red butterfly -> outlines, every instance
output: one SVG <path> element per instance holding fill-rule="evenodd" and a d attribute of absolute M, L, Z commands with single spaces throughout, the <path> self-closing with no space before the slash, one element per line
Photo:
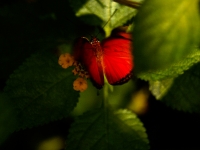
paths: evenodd
<path fill-rule="evenodd" d="M 104 83 L 104 75 L 105 75 L 110 85 L 119 85 L 125 83 L 131 78 L 134 65 L 133 66 L 132 46 L 132 42 L 131 35 L 128 33 L 120 31 L 121 32 L 113 32 L 109 38 L 107 38 L 100 43 L 100 41 L 95 37 L 93 37 L 90 42 L 86 37 L 83 37 L 79 38 L 74 47 L 74 52 L 73 50 L 75 60 L 76 60 L 81 63 L 81 64 L 88 72 L 93 82 L 94 86 L 95 86 L 99 89 L 103 87 Z"/>

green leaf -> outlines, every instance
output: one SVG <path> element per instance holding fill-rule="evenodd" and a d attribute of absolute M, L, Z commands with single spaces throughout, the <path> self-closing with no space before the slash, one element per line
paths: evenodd
<path fill-rule="evenodd" d="M 10 134 L 15 130 L 17 123 L 17 121 L 15 117 L 15 113 L 13 109 L 9 103 L 8 100 L 9 102 L 9 97 L 5 94 L 4 93 L 0 93 L 0 144 L 4 142 L 4 141 L 9 135 Z"/>
<path fill-rule="evenodd" d="M 91 149 L 100 150 L 112 149 L 119 150 L 125 149 L 128 150 L 145 150 L 149 149 L 147 136 L 145 132 L 145 129 L 140 121 L 136 116 L 136 115 L 131 112 L 127 110 L 120 110 L 116 112 L 108 111 L 103 110 L 105 109 L 98 109 L 94 111 L 88 112 L 77 118 L 75 122 L 72 125 L 67 141 L 67 150 L 77 149 L 82 150 L 82 149 L 87 150 Z"/>
<path fill-rule="evenodd" d="M 187 70 L 196 63 L 200 61 L 200 50 L 198 49 L 196 49 L 192 51 L 191 52 L 185 59 L 181 60 L 176 63 L 172 64 L 172 65 L 165 69 L 161 69 L 154 71 L 143 72 L 138 74 L 138 77 L 144 80 L 152 81 L 163 80 L 176 77 L 181 74 L 183 74 L 184 71 Z"/>
<path fill-rule="evenodd" d="M 187 57 L 191 52 L 191 51 L 195 49 L 199 43 L 200 39 L 200 28 L 199 9 L 198 0 L 189 1 L 187 0 L 169 0 L 165 1 L 157 0 L 146 0 L 137 15 L 133 34 L 134 40 L 134 53 L 135 69 L 136 73 L 156 71 L 160 69 L 165 69 Z"/>
<path fill-rule="evenodd" d="M 85 112 L 93 110 L 98 108 L 101 107 L 104 94 L 105 90 L 103 89 L 99 91 L 98 90 L 98 95 L 96 87 L 93 86 L 90 80 L 88 80 L 88 89 L 85 91 L 80 93 L 79 101 L 72 113 L 73 116 L 77 116 L 82 114 Z M 130 81 L 122 85 L 117 86 L 113 86 L 113 91 L 108 91 L 108 94 L 109 104 L 112 108 L 117 109 L 122 108 L 126 108 L 128 103 L 131 101 L 131 97 L 133 92 L 135 89 L 135 84 L 131 79 Z M 104 86 L 105 89 L 105 86 L 109 86 L 106 84 Z"/>
<path fill-rule="evenodd" d="M 172 86 L 165 97 L 161 100 L 169 106 L 175 109 L 184 111 L 189 112 L 195 112 L 200 113 L 200 90 L 200 63 L 196 64 L 182 75 L 181 75 L 175 79 L 173 84 Z"/>
<path fill-rule="evenodd" d="M 5 88 L 5 92 L 10 96 L 13 107 L 15 107 L 17 116 L 18 116 L 19 126 L 18 128 L 25 128 L 50 122 L 68 116 L 75 106 L 78 100 L 79 92 L 73 91 L 73 81 L 76 79 L 72 72 L 72 68 L 65 69 L 61 68 L 58 64 L 58 58 L 51 54 L 52 53 L 44 52 L 42 53 L 38 53 L 34 55 L 30 58 L 17 70 L 11 76 L 7 83 Z"/>
<path fill-rule="evenodd" d="M 149 81 L 149 89 L 155 97 L 157 100 L 161 99 L 168 91 L 172 85 L 173 83 L 174 78 L 168 78 L 168 79 L 157 81 Z"/>
<path fill-rule="evenodd" d="M 69 0 L 70 4 L 76 13 L 76 16 L 81 17 L 86 22 L 91 25 L 97 25 L 104 26 L 107 21 L 109 21 L 108 25 L 106 25 L 104 29 L 107 30 L 107 29 L 111 31 L 113 29 L 119 26 L 121 26 L 133 17 L 137 12 L 137 10 L 123 5 L 121 5 L 111 0 L 95 0 L 97 1 L 91 0 L 83 0 L 79 1 Z M 110 21 L 109 20 L 111 16 L 116 9 L 118 9 L 117 11 L 112 17 Z M 136 1 L 140 2 L 143 0 L 137 0 Z"/>
<path fill-rule="evenodd" d="M 126 83 L 122 85 L 118 86 L 113 86 L 113 92 L 109 93 L 108 100 L 109 98 L 109 105 L 113 106 L 111 107 L 117 109 L 123 108 L 127 108 L 127 104 L 130 103 L 130 102 L 132 98 L 133 93 L 136 89 L 136 82 L 135 84 L 134 80 L 131 80 Z"/>
<path fill-rule="evenodd" d="M 84 92 L 80 92 L 80 95 L 79 100 L 76 106 L 72 112 L 71 115 L 73 116 L 77 116 L 81 115 L 86 112 L 89 111 L 99 108 L 102 104 L 103 90 L 97 91 L 97 88 L 95 87 L 94 86 L 90 80 L 87 81 L 88 87 Z M 98 91 L 98 95 L 97 93 Z"/>

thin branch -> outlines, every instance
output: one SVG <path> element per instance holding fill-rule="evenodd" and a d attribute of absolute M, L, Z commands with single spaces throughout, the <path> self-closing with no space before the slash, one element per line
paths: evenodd
<path fill-rule="evenodd" d="M 133 8 L 137 9 L 140 8 L 141 4 L 142 3 L 136 2 L 134 2 L 130 0 L 112 0 L 116 2 L 130 7 Z"/>

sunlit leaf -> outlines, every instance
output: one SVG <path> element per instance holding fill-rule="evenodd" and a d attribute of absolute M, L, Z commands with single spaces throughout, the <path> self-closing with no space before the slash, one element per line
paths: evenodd
<path fill-rule="evenodd" d="M 199 9 L 198 0 L 189 1 L 187 0 L 169 0 L 165 1 L 157 0 L 146 0 L 142 6 L 136 17 L 135 26 L 133 34 L 134 40 L 134 51 L 135 71 L 138 73 L 150 71 L 149 72 L 161 69 L 165 69 L 179 62 L 183 59 L 187 57 L 197 46 L 199 44 L 200 26 Z"/>
<path fill-rule="evenodd" d="M 121 26 L 134 16 L 137 12 L 137 10 L 115 2 L 111 0 L 95 0 L 97 1 L 91 0 L 84 0 L 78 1 L 70 0 L 70 3 L 72 7 L 76 13 L 76 15 L 80 17 L 81 16 L 84 21 L 92 25 L 98 25 L 103 26 L 108 21 L 115 10 L 117 9 L 117 11 L 112 17 L 108 24 L 105 28 L 105 30 L 108 28 L 113 29 L 119 26 Z M 143 0 L 135 0 L 134 1 L 140 2 Z"/>
<path fill-rule="evenodd" d="M 200 113 L 200 90 L 200 63 L 198 63 L 188 70 L 182 75 L 181 75 L 175 79 L 173 84 L 172 86 L 165 97 L 161 100 L 165 103 L 173 108 L 184 111 L 189 112 L 196 112 Z"/>
<path fill-rule="evenodd" d="M 0 93 L 0 144 L 7 138 L 9 134 L 10 134 L 15 130 L 17 123 L 16 116 L 15 118 L 15 113 L 8 101 L 9 101 L 9 97 L 3 93 Z"/>
<path fill-rule="evenodd" d="M 103 109 L 97 109 L 97 110 L 86 113 L 76 119 L 75 123 L 73 123 L 67 141 L 67 149 L 69 150 L 73 149 L 86 150 L 92 149 L 99 150 L 112 149 L 119 150 L 123 149 L 130 150 L 145 150 L 149 149 L 147 136 L 145 132 L 145 129 L 140 121 L 136 116 L 136 115 L 131 112 L 127 110 L 120 110 L 116 112 L 106 111 Z"/>
<path fill-rule="evenodd" d="M 58 64 L 58 58 L 51 54 L 47 52 L 42 53 L 38 53 L 34 55 L 30 58 L 17 70 L 13 73 L 7 83 L 7 85 L 5 88 L 5 92 L 10 96 L 13 107 L 15 107 L 17 116 L 18 116 L 19 126 L 18 128 L 23 128 L 30 127 L 41 124 L 47 123 L 54 120 L 68 116 L 71 111 L 75 106 L 78 100 L 78 92 L 73 90 L 73 81 L 76 79 L 72 72 L 72 68 L 65 69 L 61 68 Z"/>
<path fill-rule="evenodd" d="M 156 98 L 158 100 L 162 98 L 168 91 L 171 86 L 172 86 L 173 82 L 174 79 L 172 78 L 167 78 L 169 79 L 154 81 L 149 81 L 149 89 Z"/>

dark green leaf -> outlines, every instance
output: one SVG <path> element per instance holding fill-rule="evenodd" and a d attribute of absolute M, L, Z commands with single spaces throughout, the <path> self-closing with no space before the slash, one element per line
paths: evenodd
<path fill-rule="evenodd" d="M 82 149 L 87 150 L 91 149 L 100 150 L 114 149 L 117 150 L 145 150 L 149 149 L 147 136 L 145 132 L 145 129 L 140 121 L 136 116 L 136 115 L 131 112 L 127 110 L 120 110 L 116 112 L 106 111 L 103 109 L 97 109 L 99 110 L 92 111 L 84 114 L 76 119 L 75 123 L 73 123 L 71 130 L 70 128 L 70 133 L 67 140 L 67 150 L 77 149 L 82 150 Z"/>
<path fill-rule="evenodd" d="M 165 79 L 177 77 L 178 75 L 183 74 L 184 71 L 187 70 L 196 63 L 200 61 L 200 49 L 196 49 L 192 51 L 191 52 L 187 57 L 182 60 L 181 60 L 176 63 L 172 64 L 172 65 L 165 69 L 159 69 L 155 71 L 151 71 L 139 73 L 138 76 L 140 78 L 144 80 L 152 81 L 161 80 L 165 80 Z"/>
<path fill-rule="evenodd" d="M 12 133 L 16 128 L 17 124 L 17 119 L 16 121 L 15 113 L 13 109 L 9 103 L 8 100 L 9 102 L 9 97 L 5 94 L 4 93 L 0 93 L 0 144 L 6 139 L 8 135 Z"/>
<path fill-rule="evenodd" d="M 164 1 L 158 0 L 146 0 L 137 15 L 133 34 L 134 40 L 135 71 L 138 73 L 145 72 L 149 71 L 149 72 L 161 69 L 165 69 L 187 57 L 197 46 L 199 44 L 200 26 L 199 11 L 198 0 L 189 1 L 187 0 L 168 0 Z"/>
<path fill-rule="evenodd" d="M 182 75 L 181 75 L 175 79 L 173 84 L 168 93 L 162 100 L 162 101 L 173 108 L 184 111 L 189 112 L 196 112 L 200 113 L 200 87 L 200 63 L 198 63 L 188 70 Z"/>
<path fill-rule="evenodd" d="M 65 69 L 61 68 L 58 64 L 58 58 L 51 54 L 47 52 L 42 53 L 38 53 L 34 55 L 30 58 L 17 70 L 11 76 L 7 83 L 7 85 L 5 88 L 5 92 L 11 97 L 12 105 L 15 107 L 19 122 L 19 128 L 33 127 L 31 126 L 42 124 L 68 116 L 71 111 L 75 106 L 78 100 L 79 93 L 73 90 L 73 81 L 76 79 L 72 72 L 72 68 Z"/>

